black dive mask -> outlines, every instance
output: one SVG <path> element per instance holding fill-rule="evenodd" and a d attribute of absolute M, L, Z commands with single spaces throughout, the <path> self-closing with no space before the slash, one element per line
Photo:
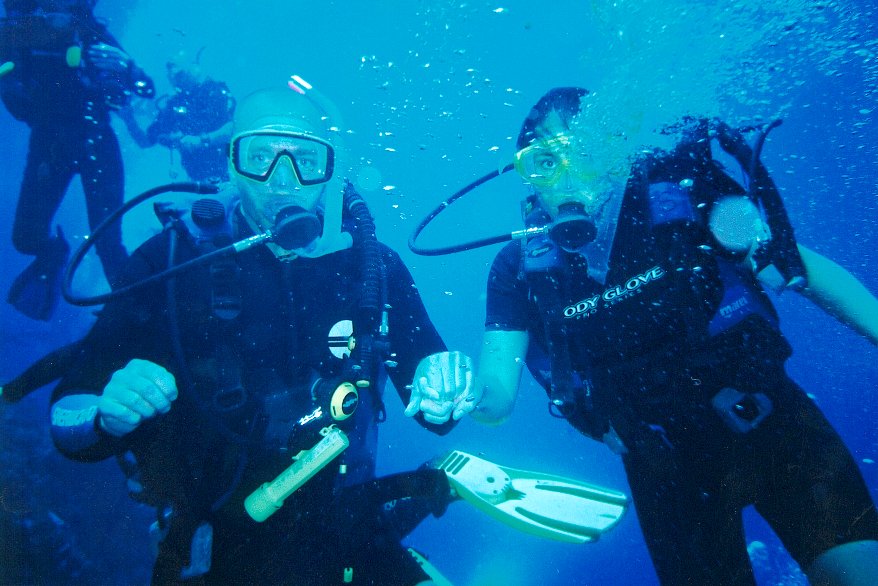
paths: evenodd
<path fill-rule="evenodd" d="M 320 237 L 322 230 L 322 222 L 318 216 L 298 206 L 288 206 L 281 209 L 275 217 L 275 227 L 273 231 L 273 241 L 281 247 L 287 250 L 305 249 Z"/>
<path fill-rule="evenodd" d="M 557 216 L 549 228 L 550 238 L 565 251 L 573 252 L 594 241 L 598 232 L 593 221 L 586 215 L 583 205 L 575 202 L 562 204 L 559 208 Z"/>

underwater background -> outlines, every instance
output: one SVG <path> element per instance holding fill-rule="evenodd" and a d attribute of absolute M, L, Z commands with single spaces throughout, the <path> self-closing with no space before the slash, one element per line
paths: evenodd
<path fill-rule="evenodd" d="M 720 116 L 736 126 L 783 118 L 766 142 L 762 157 L 782 193 L 799 242 L 836 261 L 878 294 L 878 143 L 878 12 L 875 1 L 579 0 L 530 1 L 350 0 L 224 0 L 103 0 L 95 10 L 130 55 L 156 82 L 159 96 L 172 90 L 165 74 L 168 60 L 198 64 L 207 75 L 226 82 L 236 98 L 299 74 L 332 100 L 341 112 L 349 173 L 376 217 L 379 238 L 400 252 L 419 286 L 431 316 L 450 347 L 479 355 L 488 267 L 499 246 L 442 257 L 424 258 L 410 253 L 405 242 L 422 217 L 458 188 L 510 161 L 520 124 L 532 104 L 550 87 L 576 84 L 593 90 L 602 133 L 632 137 L 625 149 L 659 140 L 652 130 L 688 114 Z M 147 529 L 153 512 L 127 499 L 124 477 L 113 462 L 75 464 L 55 453 L 48 435 L 48 387 L 13 405 L 0 402 L 0 520 L 19 529 L 0 535 L 0 565 L 21 568 L 22 583 L 147 584 L 152 563 Z M 574 545 L 547 541 L 509 529 L 465 503 L 454 503 L 441 519 L 429 518 L 406 539 L 456 585 L 657 584 L 633 510 L 596 544 Z M 402 415 L 403 408 L 388 389 L 388 420 L 380 429 L 379 473 L 408 470 L 452 449 L 462 449 L 504 465 L 565 475 L 628 492 L 620 460 L 607 449 L 549 415 L 544 392 L 526 376 L 514 416 L 503 426 L 488 429 L 465 419 L 448 437 L 435 437 Z M 878 489 L 878 349 L 795 294 L 776 297 L 783 328 L 796 351 L 787 366 L 794 379 L 812 395 L 849 446 L 875 499 Z M 423 244 L 450 244 L 520 228 L 519 203 L 526 191 L 510 173 L 473 192 L 440 217 L 425 231 Z M 0 380 L 8 380 L 46 352 L 81 337 L 93 322 L 93 309 L 62 305 L 48 324 L 27 319 L 0 303 Z M 3 110 L 0 114 L 0 285 L 4 298 L 13 277 L 30 261 L 11 247 L 11 225 L 26 154 L 28 129 Z M 123 150 L 127 198 L 154 186 L 185 178 L 177 159 L 161 146 L 140 150 L 115 119 Z M 763 521 L 749 511 L 745 516 L 749 546 L 760 584 L 806 584 L 806 580 Z M 56 219 L 75 246 L 88 232 L 81 188 L 75 179 Z M 124 237 L 130 251 L 160 228 L 147 204 L 125 217 Z M 104 290 L 99 263 L 88 257 L 76 285 L 84 292 Z"/>

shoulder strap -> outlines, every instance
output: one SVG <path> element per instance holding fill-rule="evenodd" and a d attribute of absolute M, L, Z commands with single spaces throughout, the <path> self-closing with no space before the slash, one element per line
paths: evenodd
<path fill-rule="evenodd" d="M 242 308 L 242 294 L 240 270 L 237 255 L 215 258 L 208 267 L 210 290 L 209 312 L 212 317 L 210 330 L 205 334 L 213 341 L 216 364 L 216 384 L 208 395 L 196 387 L 181 340 L 176 300 L 176 277 L 166 281 L 170 335 L 183 387 L 187 389 L 200 408 L 220 415 L 236 412 L 249 404 L 249 397 L 242 383 L 240 350 L 235 343 L 241 339 L 239 318 Z M 156 206 L 156 212 L 165 224 L 170 226 L 169 266 L 176 262 L 177 243 L 181 234 L 201 254 L 208 254 L 232 241 L 231 215 L 235 208 L 233 199 L 225 203 L 221 198 L 201 198 L 186 210 L 165 206 Z M 232 429 L 218 416 L 215 420 L 217 431 L 232 442 L 245 444 L 253 428 L 240 432 Z"/>

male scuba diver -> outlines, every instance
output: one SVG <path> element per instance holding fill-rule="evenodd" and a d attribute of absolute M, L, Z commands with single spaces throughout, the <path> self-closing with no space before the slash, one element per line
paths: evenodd
<path fill-rule="evenodd" d="M 152 98 L 153 82 L 140 70 L 93 14 L 95 0 L 5 0 L 6 16 L 0 25 L 0 95 L 9 112 L 31 128 L 27 159 L 13 226 L 13 244 L 19 252 L 36 257 L 11 285 L 7 300 L 22 313 L 34 319 L 49 321 L 60 297 L 60 278 L 70 248 L 60 227 L 53 231 L 51 222 L 74 175 L 79 174 L 85 194 L 90 227 L 94 227 L 123 202 L 123 167 L 118 141 L 110 123 L 110 112 L 123 106 L 132 94 Z M 128 256 L 118 227 L 96 247 L 109 284 L 114 285 Z"/>
<path fill-rule="evenodd" d="M 168 78 L 174 90 L 173 94 L 159 97 L 155 101 L 156 111 L 154 120 L 144 130 L 139 127 L 131 108 L 123 109 L 120 114 L 131 135 L 140 147 L 145 148 L 160 144 L 179 153 L 180 163 L 191 181 L 216 183 L 228 180 L 228 168 L 227 153 L 235 102 L 226 83 L 207 77 L 202 71 L 197 60 L 184 68 L 179 59 L 167 62 Z"/>
<path fill-rule="evenodd" d="M 750 147 L 742 134 L 715 120 L 688 120 L 680 126 L 676 148 L 642 153 L 625 172 L 597 160 L 609 145 L 589 141 L 588 92 L 580 88 L 555 88 L 542 97 L 522 124 L 513 165 L 531 190 L 526 207 L 526 230 L 495 257 L 488 282 L 486 327 L 476 383 L 455 396 L 444 394 L 437 374 L 423 376 L 414 386 L 407 412 L 438 424 L 468 414 L 480 422 L 497 423 L 506 418 L 514 406 L 524 362 L 549 395 L 550 408 L 584 434 L 603 442 L 623 458 L 638 518 L 660 581 L 664 584 L 755 584 L 743 534 L 742 508 L 752 505 L 766 519 L 813 584 L 878 584 L 878 514 L 854 459 L 816 405 L 783 369 L 791 351 L 765 289 L 798 291 L 878 345 L 878 300 L 845 269 L 797 244 L 776 188 L 758 157 L 765 133 Z M 732 160 L 743 172 L 743 183 L 737 183 L 718 159 Z"/>
<path fill-rule="evenodd" d="M 428 513 L 439 515 L 456 495 L 491 508 L 527 491 L 537 482 L 570 486 L 568 501 L 601 514 L 546 528 L 555 538 L 578 542 L 593 540 L 621 516 L 627 500 L 619 493 L 499 467 L 459 452 L 416 472 L 375 479 L 377 428 L 385 414 L 383 387 L 388 376 L 403 401 L 409 400 L 407 385 L 426 369 L 444 373 L 454 395 L 472 376 L 459 354 L 447 352 L 400 257 L 375 239 L 375 225 L 363 201 L 343 177 L 346 167 L 335 109 L 299 77 L 289 88 L 258 91 L 243 100 L 236 111 L 229 160 L 233 189 L 214 198 L 200 198 L 188 209 L 157 205 L 167 229 L 134 251 L 121 287 L 107 304 L 81 346 L 79 358 L 54 391 L 51 413 L 52 437 L 60 452 L 78 461 L 96 461 L 115 455 L 125 467 L 135 498 L 156 507 L 159 515 L 153 531 L 159 540 L 153 583 L 430 584 L 424 559 L 410 554 L 399 542 Z M 433 433 L 446 434 L 454 423 L 433 424 L 418 416 L 419 423 Z M 191 269 L 138 285 L 162 272 L 192 261 Z M 226 247 L 243 251 L 235 255 L 213 254 Z M 534 524 L 518 526 L 536 533 Z M 554 523 L 550 512 L 543 525 Z"/>

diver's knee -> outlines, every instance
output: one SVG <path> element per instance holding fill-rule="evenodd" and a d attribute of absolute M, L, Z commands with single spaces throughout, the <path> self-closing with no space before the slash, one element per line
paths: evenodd
<path fill-rule="evenodd" d="M 35 256 L 40 252 L 41 246 L 46 242 L 42 232 L 38 232 L 34 230 L 29 226 L 24 226 L 23 223 L 17 223 L 13 226 L 12 239 L 12 243 L 15 249 L 21 254 Z"/>
<path fill-rule="evenodd" d="M 848 543 L 836 546 L 819 555 L 807 570 L 806 574 L 812 586 L 870 586 L 878 584 L 878 541 L 869 540 Z"/>

